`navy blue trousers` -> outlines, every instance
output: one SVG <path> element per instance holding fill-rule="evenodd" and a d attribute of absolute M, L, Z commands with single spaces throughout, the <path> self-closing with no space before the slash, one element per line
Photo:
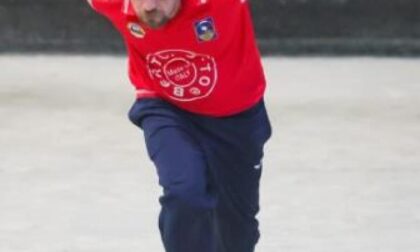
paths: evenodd
<path fill-rule="evenodd" d="M 262 100 L 252 108 L 233 116 L 223 117 L 209 117 L 186 112 L 160 99 L 150 98 L 136 101 L 130 110 L 129 117 L 132 122 L 143 130 L 149 157 L 155 164 L 163 194 L 160 198 L 161 210 L 159 217 L 159 227 L 163 243 L 167 252 L 253 252 L 260 236 L 256 215 L 259 210 L 259 185 L 262 169 L 263 147 L 271 135 L 271 126 Z"/>

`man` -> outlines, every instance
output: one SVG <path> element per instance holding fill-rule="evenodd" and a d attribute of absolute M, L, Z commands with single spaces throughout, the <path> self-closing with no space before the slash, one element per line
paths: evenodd
<path fill-rule="evenodd" d="M 248 3 L 243 0 L 89 0 L 92 7 L 110 20 L 123 37 L 127 49 L 129 61 L 129 77 L 136 90 L 137 98 L 129 113 L 130 120 L 143 129 L 148 153 L 156 168 L 163 191 L 160 201 L 162 209 L 159 218 L 159 227 L 166 252 L 253 252 L 260 236 L 256 216 L 259 210 L 259 184 L 262 168 L 263 146 L 272 133 L 263 100 L 265 81 L 259 53 L 255 41 Z"/>

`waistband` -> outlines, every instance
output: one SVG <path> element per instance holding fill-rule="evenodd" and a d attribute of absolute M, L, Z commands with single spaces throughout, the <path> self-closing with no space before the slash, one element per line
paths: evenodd
<path fill-rule="evenodd" d="M 157 92 L 146 89 L 137 89 L 136 92 L 136 98 L 138 99 L 145 98 L 149 98 L 158 97 L 158 96 Z"/>

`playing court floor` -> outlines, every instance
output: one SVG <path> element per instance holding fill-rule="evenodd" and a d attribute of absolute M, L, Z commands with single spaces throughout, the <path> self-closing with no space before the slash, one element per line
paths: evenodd
<path fill-rule="evenodd" d="M 420 248 L 420 59 L 376 58 L 263 58 L 268 80 L 266 101 L 273 128 L 273 136 L 267 145 L 261 185 L 261 211 L 259 215 L 262 236 L 256 252 L 418 252 Z M 0 252 L 162 252 L 157 225 L 159 206 L 157 197 L 160 193 L 154 168 L 146 155 L 141 132 L 127 120 L 127 112 L 134 99 L 134 93 L 126 76 L 126 60 L 122 57 L 100 56 L 18 56 L 2 55 L 0 59 Z"/>

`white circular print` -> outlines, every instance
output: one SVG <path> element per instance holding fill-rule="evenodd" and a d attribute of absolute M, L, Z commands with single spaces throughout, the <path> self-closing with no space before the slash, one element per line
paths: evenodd
<path fill-rule="evenodd" d="M 186 102 L 201 99 L 210 95 L 214 88 L 217 82 L 217 68 L 215 60 L 212 56 L 194 53 L 194 52 L 182 50 L 165 50 L 147 55 L 147 65 L 151 79 L 155 81 L 164 94 L 174 100 Z"/>

